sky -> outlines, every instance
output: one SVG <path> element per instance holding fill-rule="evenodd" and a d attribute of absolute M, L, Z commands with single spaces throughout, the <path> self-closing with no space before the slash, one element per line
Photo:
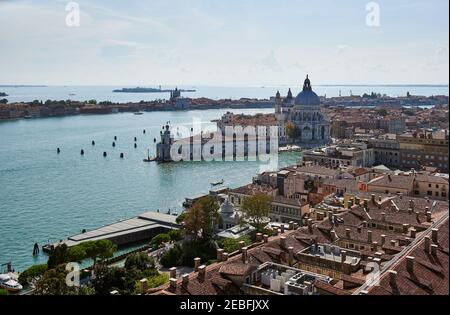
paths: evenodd
<path fill-rule="evenodd" d="M 225 0 L 108 0 L 75 1 L 79 8 L 79 26 L 66 23 L 67 16 L 73 18 L 77 12 L 67 6 L 71 1 L 55 0 L 0 0 L 0 84 L 91 85 L 141 85 L 146 86 L 169 85 L 263 86 L 300 84 L 307 73 L 315 84 L 449 84 L 449 0 L 380 0 L 372 2 L 361 0 Z"/>

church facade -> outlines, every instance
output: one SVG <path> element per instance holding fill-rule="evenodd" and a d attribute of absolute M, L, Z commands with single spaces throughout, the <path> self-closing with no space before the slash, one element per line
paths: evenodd
<path fill-rule="evenodd" d="M 294 98 L 290 89 L 286 98 L 282 98 L 278 91 L 275 100 L 275 109 L 279 130 L 279 140 L 280 144 L 294 143 L 304 148 L 313 148 L 331 143 L 330 130 L 330 121 L 321 111 L 321 102 L 319 97 L 312 89 L 311 83 L 307 75 L 304 83 L 303 90 Z"/>

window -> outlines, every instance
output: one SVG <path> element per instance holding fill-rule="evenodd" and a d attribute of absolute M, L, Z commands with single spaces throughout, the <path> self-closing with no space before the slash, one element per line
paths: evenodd
<path fill-rule="evenodd" d="M 442 192 L 441 195 L 442 197 L 446 197 L 447 196 L 446 192 Z"/>
<path fill-rule="evenodd" d="M 435 192 L 435 196 L 438 197 L 439 197 L 439 192 Z"/>
<path fill-rule="evenodd" d="M 428 196 L 432 196 L 432 191 L 427 191 Z"/>
<path fill-rule="evenodd" d="M 394 230 L 394 227 L 393 226 L 389 226 L 389 230 L 392 231 Z"/>

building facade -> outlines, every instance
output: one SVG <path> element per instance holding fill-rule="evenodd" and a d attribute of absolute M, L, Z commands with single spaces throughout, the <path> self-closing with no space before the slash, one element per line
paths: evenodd
<path fill-rule="evenodd" d="M 330 123 L 328 119 L 321 111 L 321 103 L 320 99 L 312 89 L 311 83 L 308 76 L 304 82 L 303 89 L 294 100 L 291 90 L 289 90 L 287 97 L 283 100 L 278 92 L 276 96 L 275 107 L 279 130 L 280 143 L 294 142 L 303 147 L 315 147 L 328 144 L 331 140 L 330 133 Z M 294 129 L 289 132 L 289 127 Z"/>

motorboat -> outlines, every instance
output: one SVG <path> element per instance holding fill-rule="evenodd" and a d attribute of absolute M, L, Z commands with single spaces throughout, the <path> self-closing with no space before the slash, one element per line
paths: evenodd
<path fill-rule="evenodd" d="M 0 274 L 0 288 L 3 288 L 11 292 L 18 292 L 23 289 L 23 287 L 20 283 L 13 279 L 7 274 Z"/>

